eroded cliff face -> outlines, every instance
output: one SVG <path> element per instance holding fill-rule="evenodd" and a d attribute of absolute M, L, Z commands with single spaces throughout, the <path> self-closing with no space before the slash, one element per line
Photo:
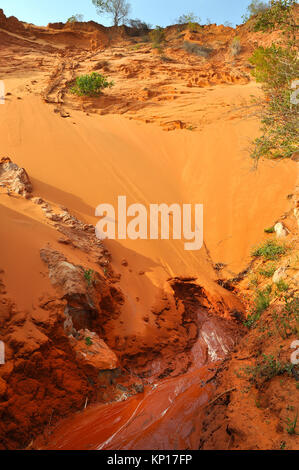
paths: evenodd
<path fill-rule="evenodd" d="M 1 151 L 0 174 L 1 253 L 0 262 L 0 340 L 5 343 L 6 363 L 0 366 L 0 445 L 2 449 L 39 448 L 90 448 L 91 439 L 96 448 L 195 448 L 212 445 L 202 433 L 203 409 L 215 392 L 218 363 L 234 349 L 245 332 L 243 321 L 250 311 L 250 300 L 232 279 L 240 281 L 239 273 L 249 267 L 251 247 L 260 240 L 265 226 L 269 226 L 291 207 L 297 169 L 295 161 L 281 162 L 279 166 L 267 161 L 254 173 L 246 148 L 260 126 L 257 111 L 250 99 L 261 92 L 251 79 L 248 58 L 255 45 L 271 41 L 271 37 L 253 34 L 245 27 L 206 26 L 197 33 L 178 31 L 177 25 L 167 28 L 164 52 L 160 56 L 136 31 L 126 28 L 105 28 L 93 22 L 72 25 L 54 24 L 41 28 L 6 17 L 0 10 L 0 70 L 6 86 L 5 106 L 0 106 Z M 128 203 L 203 203 L 205 208 L 205 245 L 198 253 L 184 251 L 184 241 L 99 241 L 95 235 L 95 209 L 100 202 L 115 204 L 118 195 L 127 195 Z M 76 98 L 68 92 L 76 75 L 98 71 L 115 80 L 115 87 L 96 99 Z M 210 49 L 206 56 L 190 54 L 185 48 L 185 42 Z M 231 42 L 237 34 L 243 47 L 239 56 L 231 57 Z M 62 419 L 86 408 L 85 412 L 61 424 L 53 435 L 54 428 Z M 84 441 L 74 432 L 78 421 L 86 429 Z M 89 434 L 90 423 L 94 424 L 95 435 Z"/>
<path fill-rule="evenodd" d="M 10 298 L 11 291 L 6 289 L 5 281 L 8 265 L 1 273 L 0 339 L 5 345 L 5 364 L 1 366 L 1 440 L 3 448 L 25 448 L 36 434 L 42 433 L 46 436 L 53 425 L 62 417 L 96 402 L 121 401 L 143 392 L 145 386 L 168 377 L 178 377 L 196 365 L 197 369 L 211 361 L 220 359 L 234 346 L 238 336 L 230 321 L 224 319 L 225 328 L 221 328 L 221 321 L 214 316 L 214 320 L 209 319 L 214 307 L 204 289 L 187 279 L 171 279 L 169 291 L 162 293 L 159 301 L 150 306 L 148 316 L 143 319 L 146 332 L 124 337 L 121 331 L 121 312 L 126 300 L 119 285 L 121 276 L 115 273 L 111 265 L 111 255 L 101 242 L 96 238 L 94 226 L 82 223 L 64 207 L 55 206 L 36 195 L 27 173 L 6 157 L 0 162 L 0 177 L 1 195 L 10 200 L 2 212 L 4 223 L 9 231 L 16 230 L 21 250 L 27 251 L 24 257 L 16 260 L 28 269 L 27 275 L 34 284 L 30 293 L 31 308 L 19 308 L 17 299 Z M 36 225 L 43 224 L 46 240 L 39 238 L 36 229 L 28 235 L 34 241 L 29 251 L 24 242 L 28 228 L 28 213 Z M 37 277 L 32 281 L 28 258 L 38 263 Z M 28 296 L 21 279 L 15 279 L 18 286 L 18 299 Z M 215 311 L 228 315 L 230 310 L 225 303 L 215 306 Z M 217 339 L 216 329 L 220 327 L 220 338 L 228 328 L 229 334 L 226 342 Z M 195 361 L 192 352 L 196 344 L 198 353 Z M 110 329 L 111 322 L 118 324 L 120 328 Z M 215 329 L 210 326 L 211 320 L 216 324 Z M 213 344 L 211 329 L 216 337 Z M 186 376 L 184 390 L 188 389 Z"/>

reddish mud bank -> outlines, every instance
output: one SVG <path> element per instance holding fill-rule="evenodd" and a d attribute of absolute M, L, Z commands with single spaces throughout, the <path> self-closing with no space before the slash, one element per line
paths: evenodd
<path fill-rule="evenodd" d="M 217 362 L 222 358 L 234 347 L 236 340 L 236 335 L 232 328 L 231 322 L 212 317 L 200 311 L 197 316 L 200 327 L 200 333 L 197 341 L 192 349 L 191 356 L 193 364 L 188 372 L 178 377 L 168 379 L 146 386 L 143 393 L 118 403 L 95 406 L 60 423 L 51 435 L 45 435 L 37 441 L 36 447 L 50 450 L 107 450 L 111 449 L 136 450 L 156 449 L 161 450 L 173 449 L 177 450 L 190 449 L 197 450 L 200 444 L 202 420 L 204 407 L 214 394 L 214 379 Z"/>

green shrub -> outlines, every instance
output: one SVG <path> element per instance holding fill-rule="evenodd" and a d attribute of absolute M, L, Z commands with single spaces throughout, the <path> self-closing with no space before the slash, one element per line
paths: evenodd
<path fill-rule="evenodd" d="M 255 307 L 256 311 L 259 315 L 265 310 L 269 307 L 270 303 L 271 290 L 271 286 L 268 286 L 266 289 L 262 290 L 258 290 L 257 293 L 254 303 L 255 303 Z"/>
<path fill-rule="evenodd" d="M 287 283 L 282 279 L 280 281 L 276 283 L 276 285 L 278 292 L 284 292 L 288 291 L 289 287 Z"/>
<path fill-rule="evenodd" d="M 159 46 L 165 41 L 165 33 L 163 28 L 159 26 L 155 26 L 157 27 L 149 33 L 149 36 L 153 45 L 153 47 L 157 48 Z"/>
<path fill-rule="evenodd" d="M 269 9 L 269 2 L 264 2 L 260 0 L 252 0 L 247 9 L 246 13 L 243 17 L 243 21 L 247 21 L 251 18 L 264 12 Z"/>
<path fill-rule="evenodd" d="M 293 335 L 299 336 L 299 297 L 289 298 L 286 295 L 285 299 L 285 303 L 283 308 L 281 311 L 277 311 L 272 314 L 272 316 L 277 332 L 284 340 Z"/>
<path fill-rule="evenodd" d="M 254 300 L 254 308 L 252 309 L 252 313 L 249 315 L 244 323 L 245 326 L 249 328 L 255 328 L 255 327 L 261 316 L 264 311 L 269 307 L 271 298 L 271 286 L 267 286 L 264 290 L 257 290 L 255 299 Z"/>
<path fill-rule="evenodd" d="M 132 28 L 137 30 L 141 32 L 146 32 L 150 30 L 151 29 L 151 25 L 139 19 L 129 19 L 128 21 L 128 25 Z"/>
<path fill-rule="evenodd" d="M 68 17 L 67 23 L 82 22 L 84 18 L 85 17 L 81 14 L 77 14 L 75 15 L 74 15 L 69 18 Z"/>
<path fill-rule="evenodd" d="M 298 409 L 296 413 L 296 414 L 293 420 L 292 420 L 289 418 L 287 418 L 286 422 L 287 426 L 286 431 L 291 435 L 299 435 L 296 431 L 298 418 Z"/>
<path fill-rule="evenodd" d="M 272 264 L 268 264 L 270 265 L 266 265 L 266 267 L 259 270 L 259 274 L 264 277 L 268 278 L 272 278 L 276 270 L 276 265 Z"/>
<path fill-rule="evenodd" d="M 242 49 L 241 43 L 239 38 L 237 37 L 235 37 L 232 42 L 230 47 L 231 53 L 232 56 L 236 56 L 239 55 Z"/>
<path fill-rule="evenodd" d="M 90 337 L 86 337 L 85 340 L 86 345 L 88 346 L 92 346 L 93 344 L 93 343 Z"/>
<path fill-rule="evenodd" d="M 187 25 L 189 31 L 193 32 L 197 32 L 199 27 L 199 24 L 198 24 L 201 20 L 201 19 L 191 12 L 191 13 L 181 15 L 177 20 L 177 23 L 180 25 Z"/>
<path fill-rule="evenodd" d="M 291 101 L 293 91 L 292 84 L 298 77 L 299 64 L 297 35 L 298 27 L 293 6 L 298 2 L 294 0 L 270 0 L 270 7 L 259 13 L 254 20 L 254 31 L 268 32 L 280 30 L 285 37 L 279 44 L 272 43 L 270 47 L 260 47 L 255 50 L 250 60 L 254 68 L 252 73 L 257 82 L 261 83 L 265 98 L 263 102 L 258 98 L 255 103 L 262 106 L 262 119 L 261 136 L 254 141 L 252 156 L 257 163 L 261 157 L 273 159 L 291 157 L 298 148 L 298 131 L 299 105 Z"/>
<path fill-rule="evenodd" d="M 259 247 L 254 249 L 252 252 L 252 256 L 257 257 L 262 257 L 267 260 L 277 260 L 278 258 L 286 253 L 286 247 L 280 244 L 274 240 L 268 240 Z"/>
<path fill-rule="evenodd" d="M 186 52 L 190 53 L 203 57 L 207 58 L 212 52 L 212 49 L 208 47 L 202 46 L 195 43 L 191 43 L 187 41 L 185 41 L 183 45 L 183 49 L 184 48 Z"/>
<path fill-rule="evenodd" d="M 258 384 L 259 381 L 264 382 L 271 380 L 274 377 L 286 373 L 291 375 L 294 366 L 290 363 L 282 363 L 272 355 L 266 356 L 268 355 L 263 354 L 261 360 L 257 361 L 256 366 L 248 366 L 242 369 L 241 369 L 253 384 Z"/>
<path fill-rule="evenodd" d="M 270 227 L 264 230 L 265 233 L 269 234 L 273 234 L 275 231 L 275 227 L 273 226 L 271 227 Z"/>
<path fill-rule="evenodd" d="M 87 270 L 84 271 L 84 275 L 85 281 L 86 281 L 88 286 L 90 287 L 94 282 L 94 271 L 91 269 Z"/>
<path fill-rule="evenodd" d="M 113 82 L 109 82 L 103 75 L 94 72 L 89 75 L 83 75 L 76 78 L 75 85 L 70 89 L 71 93 L 76 94 L 79 96 L 84 96 L 95 97 L 100 95 L 103 89 L 107 88 L 111 88 L 114 84 Z"/>
<path fill-rule="evenodd" d="M 245 378 L 249 378 L 249 381 L 254 384 L 258 386 L 261 381 L 261 383 L 266 382 L 272 379 L 273 377 L 285 374 L 292 375 L 293 366 L 290 362 L 282 363 L 272 355 L 267 356 L 266 354 L 262 354 L 262 359 L 258 360 L 254 366 L 248 366 L 239 370 L 246 375 L 239 374 L 239 377 Z"/>

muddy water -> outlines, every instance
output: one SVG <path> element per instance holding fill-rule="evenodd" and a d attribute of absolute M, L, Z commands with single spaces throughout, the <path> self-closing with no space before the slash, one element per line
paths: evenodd
<path fill-rule="evenodd" d="M 144 393 L 130 398 L 125 401 L 111 404 L 93 406 L 87 410 L 61 422 L 52 435 L 46 448 L 56 450 L 145 450 L 149 449 L 162 450 L 170 450 L 199 449 L 200 437 L 203 409 L 214 394 L 214 386 L 210 380 L 214 374 L 212 364 L 223 358 L 234 345 L 234 338 L 231 328 L 227 328 L 225 323 L 216 318 L 198 313 L 198 319 L 200 326 L 200 333 L 197 341 L 192 350 L 193 364 L 187 373 L 178 377 L 168 379 L 146 386 Z"/>

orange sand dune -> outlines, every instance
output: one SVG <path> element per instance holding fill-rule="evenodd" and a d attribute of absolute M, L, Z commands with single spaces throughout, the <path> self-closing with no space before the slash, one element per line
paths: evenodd
<path fill-rule="evenodd" d="M 288 206 L 287 195 L 292 192 L 296 179 L 295 163 L 291 161 L 279 163 L 265 162 L 254 172 L 246 150 L 249 137 L 257 133 L 258 124 L 254 119 L 218 122 L 207 126 L 201 133 L 192 133 L 186 130 L 167 133 L 157 128 L 116 116 L 85 115 L 78 111 L 72 111 L 72 118 L 64 119 L 57 115 L 37 97 L 24 97 L 21 101 L 12 96 L 0 110 L 0 127 L 2 131 L 2 154 L 12 156 L 17 163 L 26 168 L 33 182 L 35 193 L 54 203 L 64 205 L 82 220 L 91 223 L 97 222 L 94 216 L 95 209 L 99 203 L 111 203 L 116 207 L 118 195 L 127 195 L 128 204 L 139 202 L 147 206 L 152 203 L 204 203 L 204 241 L 209 253 L 203 248 L 198 252 L 184 251 L 184 241 L 130 241 L 108 241 L 107 246 L 113 257 L 113 266 L 122 276 L 120 285 L 126 297 L 121 324 L 112 322 L 111 328 L 125 335 L 147 335 L 143 317 L 162 295 L 162 289 L 171 292 L 167 279 L 178 276 L 195 277 L 215 300 L 224 298 L 230 306 L 235 304 L 229 293 L 215 284 L 217 276 L 210 262 L 227 264 L 227 276 L 232 277 L 248 266 L 251 247 L 260 240 L 265 227 L 271 226 Z M 15 268 L 9 259 L 1 266 L 13 280 Z M 26 295 L 21 291 L 17 294 L 14 288 L 13 297 L 22 305 Z M 19 252 L 17 260 L 27 270 L 26 258 Z M 42 227 L 33 231 L 36 239 L 43 239 Z M 121 266 L 124 258 L 129 266 Z"/>
<path fill-rule="evenodd" d="M 203 203 L 205 212 L 204 239 L 214 262 L 227 263 L 235 274 L 247 266 L 250 249 L 260 238 L 264 228 L 272 224 L 287 207 L 287 195 L 292 192 L 296 180 L 295 162 L 288 161 L 278 164 L 271 162 L 262 163 L 257 171 L 253 171 L 253 165 L 247 154 L 248 138 L 257 134 L 258 124 L 254 119 L 218 122 L 207 126 L 201 133 L 192 133 L 185 131 L 166 133 L 156 128 L 133 122 L 117 116 L 88 116 L 72 110 L 72 117 L 64 120 L 56 115 L 35 96 L 17 101 L 13 96 L 0 110 L 0 122 L 2 133 L 2 155 L 11 155 L 18 164 L 26 168 L 33 181 L 35 192 L 49 200 L 66 206 L 85 221 L 95 222 L 94 211 L 99 203 L 111 203 L 117 208 L 117 195 L 127 195 L 128 204 L 137 202 L 147 205 L 151 203 Z M 125 257 L 135 272 L 144 271 L 158 285 L 166 279 L 175 276 L 194 276 L 200 279 L 214 278 L 213 272 L 205 258 L 204 249 L 200 252 L 185 252 L 183 242 L 147 241 L 129 241 L 108 242 L 113 254 L 119 252 L 122 245 L 128 250 Z M 148 259 L 149 266 L 143 261 L 138 262 L 138 255 Z M 120 256 L 114 256 L 116 263 L 121 261 Z M 137 253 L 132 261 L 130 252 Z"/>

